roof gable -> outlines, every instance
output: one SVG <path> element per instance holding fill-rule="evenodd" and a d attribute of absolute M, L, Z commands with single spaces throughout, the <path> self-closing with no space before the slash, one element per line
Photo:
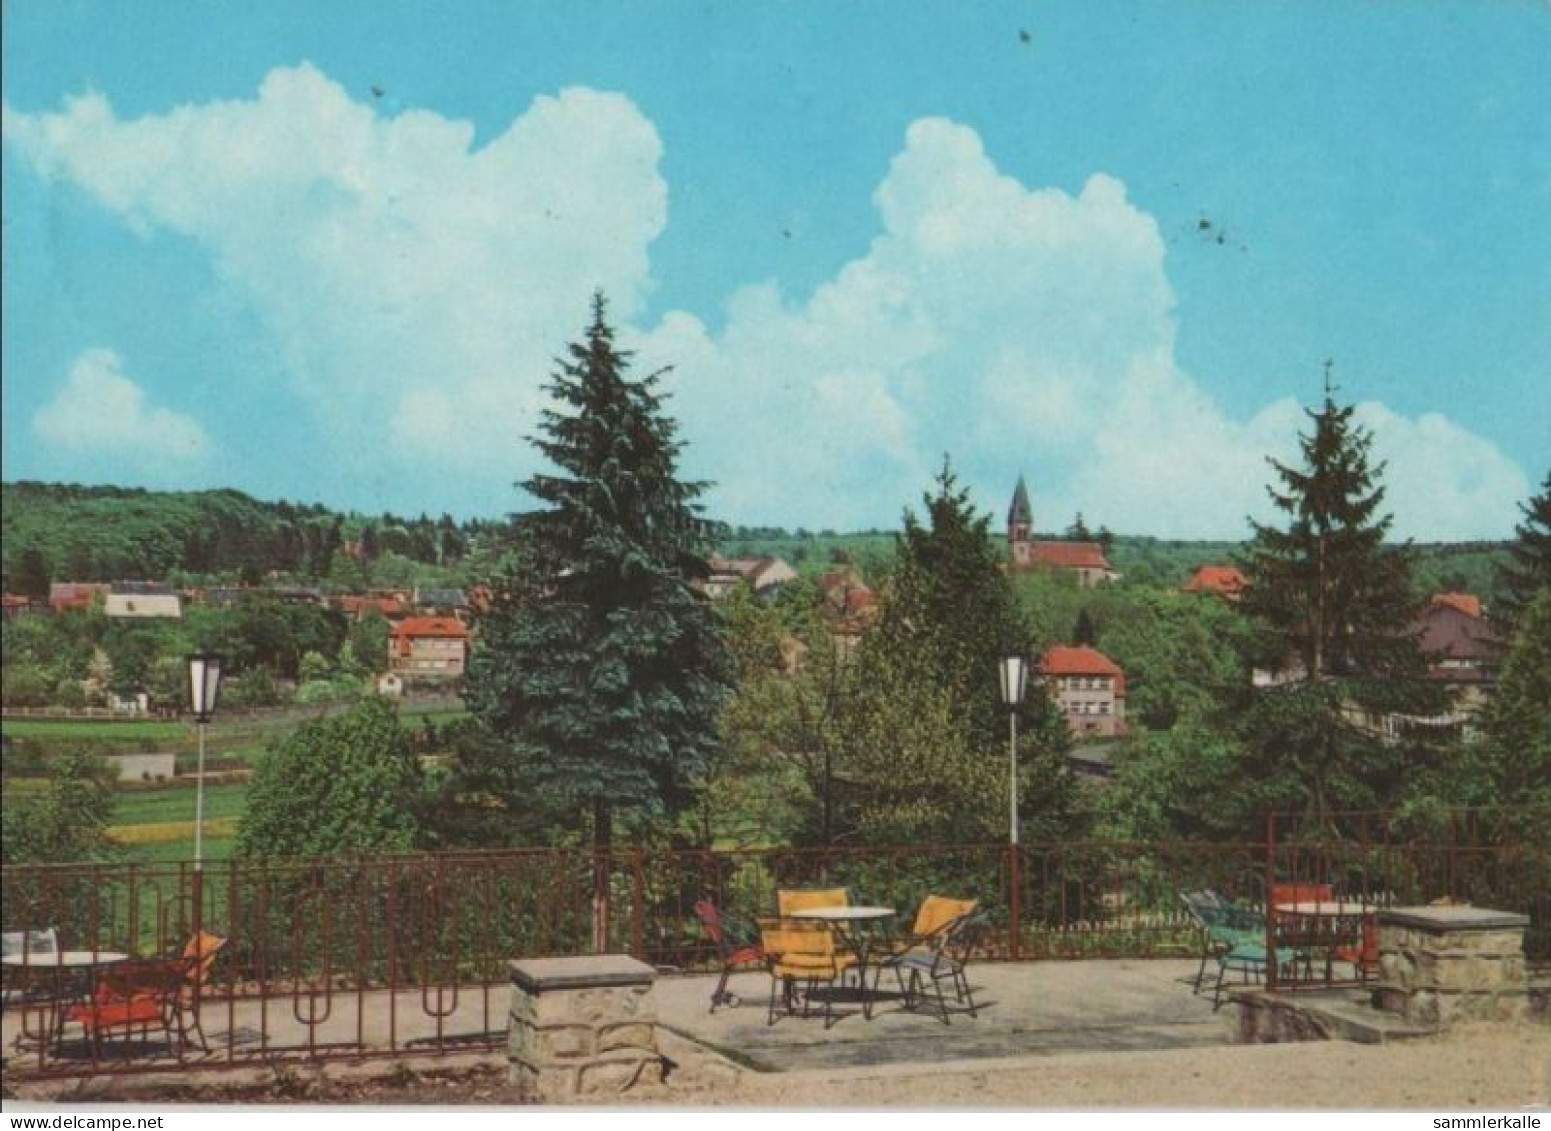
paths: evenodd
<path fill-rule="evenodd" d="M 423 638 L 452 638 L 467 639 L 470 634 L 467 626 L 461 621 L 452 617 L 411 617 L 403 620 L 393 626 L 391 631 L 394 636 L 406 639 Z"/>
<path fill-rule="evenodd" d="M 1087 646 L 1054 645 L 1046 649 L 1039 660 L 1038 669 L 1041 674 L 1049 676 L 1079 675 L 1084 676 L 1106 675 L 1117 679 L 1117 693 L 1124 694 L 1124 671 L 1112 660 L 1097 649 Z"/>
<path fill-rule="evenodd" d="M 1431 599 L 1432 605 L 1452 607 L 1471 617 L 1479 619 L 1484 615 L 1482 605 L 1479 597 L 1473 594 L 1462 592 L 1446 591 L 1435 594 Z"/>
<path fill-rule="evenodd" d="M 1109 571 L 1111 567 L 1098 543 L 1092 542 L 1045 540 L 1036 540 L 1031 543 L 1031 559 L 1035 564 L 1068 569 L 1092 569 Z"/>
<path fill-rule="evenodd" d="M 1182 587 L 1184 591 L 1210 591 L 1228 594 L 1236 594 L 1245 587 L 1247 580 L 1242 572 L 1235 566 L 1203 565 L 1196 570 Z"/>

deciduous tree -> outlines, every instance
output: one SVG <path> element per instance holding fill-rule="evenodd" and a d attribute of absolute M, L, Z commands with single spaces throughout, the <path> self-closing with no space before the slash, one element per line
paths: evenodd
<path fill-rule="evenodd" d="M 108 861 L 117 853 L 106 832 L 112 803 L 106 773 L 100 759 L 76 751 L 59 759 L 44 790 L 35 794 L 22 794 L 6 802 L 5 820 L 0 823 L 0 856 L 6 864 L 77 863 Z"/>
<path fill-rule="evenodd" d="M 346 714 L 307 723 L 261 760 L 256 769 L 238 832 L 237 851 L 249 857 L 319 856 L 347 852 L 404 852 L 420 846 L 423 824 L 424 784 L 411 739 L 401 727 L 393 706 L 376 696 L 364 698 Z"/>

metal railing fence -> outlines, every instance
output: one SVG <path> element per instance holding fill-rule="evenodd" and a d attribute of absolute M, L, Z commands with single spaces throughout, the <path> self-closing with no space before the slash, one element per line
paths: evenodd
<path fill-rule="evenodd" d="M 980 900 L 992 926 L 985 958 L 1199 956 L 1201 943 L 1180 894 L 1206 888 L 1264 909 L 1267 881 L 1318 880 L 1367 903 L 1424 903 L 1445 896 L 1529 915 L 1526 949 L 1533 960 L 1551 958 L 1551 855 L 1546 841 L 1488 835 L 1481 824 L 1451 839 L 1426 840 L 1375 814 L 1366 837 L 1269 824 L 1263 843 L 1079 841 L 993 844 L 713 851 L 618 849 L 602 857 L 581 850 L 531 849 L 263 862 L 207 862 L 201 878 L 188 863 L 0 868 L 0 903 L 6 932 L 56 928 L 66 950 L 156 956 L 178 954 L 198 925 L 227 939 L 198 1005 L 210 1051 L 186 1060 L 195 1065 L 338 1055 L 359 1057 L 441 1052 L 504 1041 L 509 959 L 591 952 L 596 869 L 607 872 L 607 947 L 673 972 L 711 969 L 716 953 L 695 922 L 694 903 L 705 897 L 745 919 L 773 913 L 778 888 L 844 885 L 864 901 L 898 908 L 903 925 L 926 894 L 939 893 Z M 167 1057 L 144 1057 L 133 1041 L 51 1041 L 55 1004 L 86 989 L 58 983 L 40 994 L 26 970 L 7 966 L 6 1039 L 23 1047 L 5 1071 L 66 1074 L 167 1069 Z"/>

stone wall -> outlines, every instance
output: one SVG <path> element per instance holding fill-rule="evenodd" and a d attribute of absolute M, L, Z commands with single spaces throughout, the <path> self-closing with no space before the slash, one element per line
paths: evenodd
<path fill-rule="evenodd" d="M 1244 994 L 1236 998 L 1238 1006 L 1238 1025 L 1236 1039 L 1239 1044 L 1263 1044 L 1328 1040 L 1333 1037 L 1330 1025 L 1326 1019 L 1295 1001 L 1261 992 Z"/>
<path fill-rule="evenodd" d="M 542 1102 L 600 1099 L 662 1084 L 665 1061 L 658 1051 L 652 985 L 655 975 L 653 969 L 625 955 L 608 955 L 511 962 L 512 988 L 509 1034 L 509 1080 Z"/>
<path fill-rule="evenodd" d="M 1467 907 L 1392 908 L 1380 913 L 1380 984 L 1375 993 L 1375 1004 L 1412 1022 L 1443 1027 L 1465 1020 L 1517 1020 L 1528 1014 L 1529 990 L 1523 940 L 1526 916 Z"/>

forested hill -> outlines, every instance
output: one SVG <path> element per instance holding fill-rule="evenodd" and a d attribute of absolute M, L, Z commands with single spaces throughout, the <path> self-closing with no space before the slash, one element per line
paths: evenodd
<path fill-rule="evenodd" d="M 371 570 L 378 584 L 399 573 L 432 584 L 440 572 L 448 582 L 461 582 L 458 567 L 482 534 L 504 524 L 500 519 L 457 522 L 448 516 L 409 518 L 335 511 L 321 505 L 261 501 L 234 489 L 182 492 L 22 481 L 0 485 L 5 590 L 12 593 L 52 581 L 162 580 L 221 577 L 254 580 L 276 571 L 300 581 L 361 581 L 347 546 L 376 564 L 397 562 L 405 568 Z M 728 527 L 717 548 L 726 555 L 778 555 L 807 573 L 846 562 L 870 576 L 885 570 L 893 555 L 894 533 L 880 530 L 844 533 L 759 527 Z M 1128 583 L 1174 588 L 1201 564 L 1230 562 L 1238 544 L 1114 535 L 1109 557 Z M 1504 555 L 1502 542 L 1419 545 L 1418 583 L 1426 591 L 1453 588 L 1476 592 L 1490 604 L 1496 597 L 1495 565 Z"/>
<path fill-rule="evenodd" d="M 895 534 L 880 530 L 845 533 L 831 531 L 788 530 L 771 527 L 737 527 L 729 529 L 717 548 L 729 556 L 778 556 L 807 573 L 842 565 L 853 566 L 869 577 L 887 568 L 893 553 Z M 1232 541 L 1178 540 L 1147 536 L 1106 534 L 1109 559 L 1127 584 L 1176 589 L 1202 564 L 1229 564 L 1243 545 Z M 1452 589 L 1476 593 L 1491 607 L 1498 597 L 1497 566 L 1506 559 L 1506 542 L 1427 543 L 1416 546 L 1416 586 L 1422 594 Z M 1040 533 L 1041 537 L 1060 538 L 1072 535 L 1071 531 Z"/>
<path fill-rule="evenodd" d="M 407 519 L 389 514 L 371 516 L 333 511 L 325 506 L 261 501 L 235 490 L 165 492 L 107 486 L 85 486 L 24 481 L 0 485 L 0 531 L 3 535 L 3 565 L 7 592 L 36 586 L 39 565 L 49 579 L 74 581 L 163 580 L 178 574 L 256 579 L 276 570 L 300 579 L 322 578 L 329 573 L 337 552 L 348 543 L 362 543 L 370 558 L 390 553 L 414 562 L 446 564 L 462 557 L 472 534 L 485 524 L 459 524 L 448 516 Z"/>

